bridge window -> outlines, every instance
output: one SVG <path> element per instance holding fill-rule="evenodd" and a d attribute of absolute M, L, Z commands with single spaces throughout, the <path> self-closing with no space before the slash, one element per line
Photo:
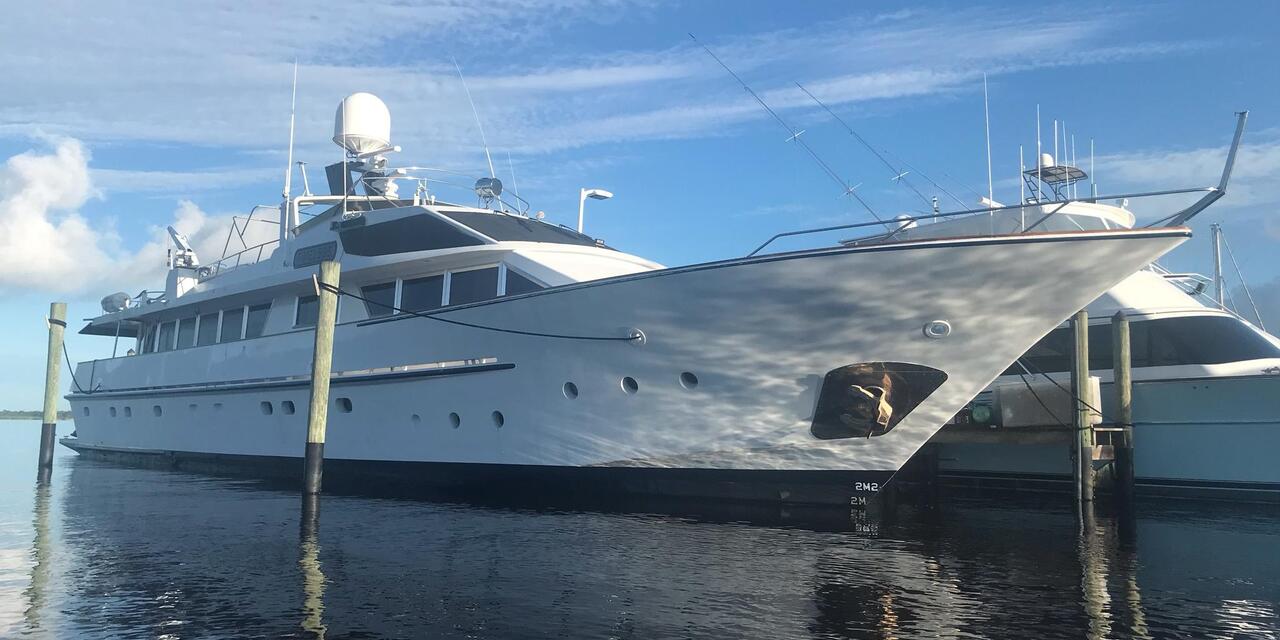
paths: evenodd
<path fill-rule="evenodd" d="M 219 317 L 217 312 L 214 313 L 204 314 L 199 317 L 197 346 L 205 346 L 213 344 L 217 341 Z"/>
<path fill-rule="evenodd" d="M 263 335 L 271 306 L 269 302 L 268 304 L 258 305 L 248 307 L 245 325 L 245 338 L 255 338 Z"/>
<path fill-rule="evenodd" d="M 177 322 L 166 322 L 160 325 L 159 334 L 159 341 L 157 347 L 158 352 L 173 350 L 176 331 Z"/>
<path fill-rule="evenodd" d="M 219 342 L 223 343 L 241 340 L 244 318 L 244 308 L 241 307 L 223 310 L 222 316 L 221 329 Z"/>
<path fill-rule="evenodd" d="M 361 288 L 361 295 L 366 299 L 364 303 L 369 318 L 384 316 L 392 314 L 395 301 L 396 282 L 392 282 L 365 286 Z"/>
<path fill-rule="evenodd" d="M 464 271 L 450 272 L 449 297 L 449 304 L 454 305 L 471 303 L 493 298 L 497 296 L 498 278 L 498 266 Z"/>
<path fill-rule="evenodd" d="M 444 284 L 444 274 L 403 281 L 402 286 L 400 308 L 409 311 L 425 311 L 442 307 Z"/>
<path fill-rule="evenodd" d="M 318 321 L 318 298 L 315 294 L 298 297 L 294 327 L 314 327 Z"/>
<path fill-rule="evenodd" d="M 506 271 L 506 278 L 505 295 L 517 295 L 538 290 L 543 288 L 542 286 L 531 279 L 509 268 Z"/>
<path fill-rule="evenodd" d="M 177 347 L 178 349 L 194 346 L 195 342 L 196 326 L 196 317 L 183 318 L 179 321 L 177 337 Z"/>

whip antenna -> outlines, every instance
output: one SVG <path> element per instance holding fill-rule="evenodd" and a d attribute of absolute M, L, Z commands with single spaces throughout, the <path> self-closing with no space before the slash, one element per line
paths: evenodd
<path fill-rule="evenodd" d="M 286 170 L 283 190 L 282 195 L 286 200 L 290 198 L 291 194 L 291 178 L 293 170 L 293 159 L 296 105 L 296 96 L 298 63 L 295 57 L 293 72 L 289 133 Z"/>
<path fill-rule="evenodd" d="M 454 64 L 474 115 L 478 127 L 490 173 L 490 177 L 496 179 L 496 174 L 487 143 L 481 121 L 464 76 L 455 58 L 450 57 Z"/>

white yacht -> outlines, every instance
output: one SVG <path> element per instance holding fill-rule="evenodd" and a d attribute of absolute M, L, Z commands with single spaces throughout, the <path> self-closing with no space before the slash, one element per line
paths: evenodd
<path fill-rule="evenodd" d="M 316 266 L 325 259 L 342 262 L 341 290 L 335 345 L 324 478 L 501 493 L 561 488 L 849 504 L 875 492 L 952 416 L 1039 339 L 1092 299 L 1189 237 L 1184 227 L 1079 231 L 1045 208 L 1052 224 L 957 237 L 885 237 L 874 243 L 767 254 L 758 249 L 745 258 L 668 268 L 524 213 L 491 177 L 476 182 L 477 206 L 444 202 L 414 170 L 390 168 L 390 116 L 384 104 L 371 94 L 352 94 L 339 106 L 334 138 L 346 155 L 328 169 L 330 195 L 288 195 L 279 208 L 279 239 L 204 266 L 179 233 L 163 293 L 109 296 L 82 333 L 133 339 L 136 354 L 78 363 L 71 403 L 77 430 L 61 442 L 84 455 L 147 463 L 301 476 L 317 305 Z M 397 183 L 417 183 L 412 198 L 399 196 Z"/>

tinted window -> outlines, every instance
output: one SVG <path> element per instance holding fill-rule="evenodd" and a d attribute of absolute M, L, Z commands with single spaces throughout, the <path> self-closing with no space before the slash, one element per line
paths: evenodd
<path fill-rule="evenodd" d="M 1255 359 L 1280 357 L 1280 349 L 1240 321 L 1233 318 L 1220 316 L 1193 316 L 1130 322 L 1130 334 L 1132 367 L 1145 367 L 1202 364 L 1216 364 Z M 1073 338 L 1069 327 L 1053 331 L 1033 347 L 1023 358 L 1032 372 L 1069 372 Z M 1112 368 L 1112 338 L 1110 325 L 1091 325 L 1089 335 L 1090 369 L 1103 370 Z M 1016 362 L 1005 374 L 1014 374 L 1021 371 Z"/>
<path fill-rule="evenodd" d="M 159 336 L 159 342 L 157 346 L 157 351 L 167 351 L 173 349 L 174 340 L 176 329 L 176 322 L 167 322 L 160 325 Z"/>
<path fill-rule="evenodd" d="M 241 339 L 244 310 L 242 306 L 237 308 L 224 310 L 223 313 L 220 338 L 219 342 L 225 343 Z"/>
<path fill-rule="evenodd" d="M 185 348 L 194 346 L 195 342 L 196 322 L 196 317 L 180 319 L 179 323 L 177 341 L 177 348 Z"/>
<path fill-rule="evenodd" d="M 404 281 L 402 286 L 400 307 L 405 310 L 412 311 L 421 311 L 439 308 L 442 300 L 444 275 L 436 275 L 428 277 Z"/>
<path fill-rule="evenodd" d="M 316 326 L 318 319 L 318 297 L 314 295 L 303 296 L 298 299 L 297 311 L 295 322 L 295 327 L 305 327 Z"/>
<path fill-rule="evenodd" d="M 140 353 L 149 353 L 154 350 L 155 342 L 156 325 L 147 325 L 140 349 Z"/>
<path fill-rule="evenodd" d="M 197 343 L 201 346 L 213 344 L 216 342 L 218 327 L 218 313 L 205 314 L 200 316 Z"/>
<path fill-rule="evenodd" d="M 255 338 L 263 335 L 271 305 L 269 303 L 249 307 L 246 325 L 245 338 Z"/>
<path fill-rule="evenodd" d="M 515 271 L 508 269 L 505 290 L 506 295 L 516 295 L 533 291 L 544 288 L 532 280 Z"/>
<path fill-rule="evenodd" d="M 378 317 L 392 314 L 395 295 L 395 282 L 365 286 L 361 288 L 361 295 L 366 299 L 364 303 L 369 317 Z"/>
<path fill-rule="evenodd" d="M 451 273 L 449 300 L 450 305 L 464 304 L 497 297 L 498 267 L 486 268 L 468 271 Z"/>

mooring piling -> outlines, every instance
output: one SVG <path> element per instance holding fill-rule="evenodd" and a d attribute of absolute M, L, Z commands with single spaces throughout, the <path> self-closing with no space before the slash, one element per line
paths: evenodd
<path fill-rule="evenodd" d="M 315 331 L 307 437 L 304 458 L 304 495 L 314 495 L 321 491 L 323 467 L 324 446 L 326 434 L 334 333 L 336 320 L 337 300 L 336 290 L 339 285 L 340 263 L 333 261 L 325 261 L 320 264 L 318 280 L 318 315 Z"/>
<path fill-rule="evenodd" d="M 1092 502 L 1094 497 L 1093 453 L 1093 432 L 1091 424 L 1091 409 L 1085 401 L 1089 384 L 1088 314 L 1086 310 L 1079 310 L 1072 319 L 1071 324 L 1074 340 L 1074 356 L 1071 362 L 1071 390 L 1075 407 L 1074 416 L 1074 426 L 1076 433 L 1074 448 L 1075 457 L 1074 476 L 1077 502 Z"/>
<path fill-rule="evenodd" d="M 1120 441 L 1115 447 L 1115 488 L 1117 497 L 1126 504 L 1132 500 L 1135 482 L 1132 401 L 1131 354 L 1129 322 L 1126 315 L 1120 310 L 1112 318 L 1113 369 L 1114 375 L 1113 383 L 1115 402 L 1114 414 L 1115 426 L 1120 428 Z"/>
<path fill-rule="evenodd" d="M 38 463 L 38 480 L 47 480 L 51 472 L 56 435 L 57 401 L 62 350 L 66 320 L 66 303 L 55 302 L 50 305 L 50 313 L 48 319 L 48 342 L 41 436 Z"/>

